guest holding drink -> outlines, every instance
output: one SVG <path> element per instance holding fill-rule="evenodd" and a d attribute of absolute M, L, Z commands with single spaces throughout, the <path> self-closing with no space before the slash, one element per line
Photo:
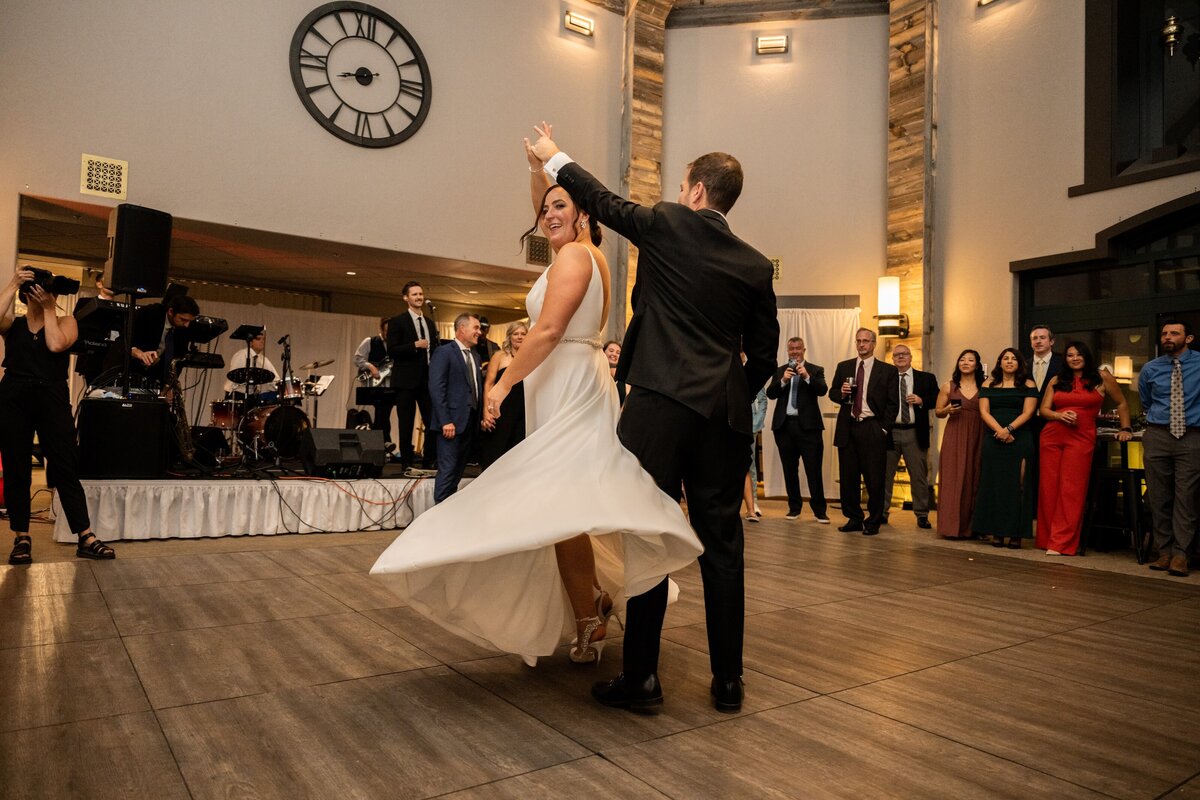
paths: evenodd
<path fill-rule="evenodd" d="M 1119 441 L 1130 441 L 1130 416 L 1125 398 L 1111 372 L 1098 368 L 1091 350 L 1083 342 L 1075 341 L 1068 344 L 1064 354 L 1064 364 L 1058 375 L 1050 379 L 1039 413 L 1047 421 L 1040 438 L 1040 477 L 1039 481 L 1037 546 L 1045 549 L 1048 556 L 1077 554 L 1096 438 L 1096 420 L 1106 393 L 1116 404 L 1121 429 L 1117 436 Z"/>
<path fill-rule="evenodd" d="M 1010 347 L 1001 351 L 991 375 L 980 391 L 980 417 L 986 428 L 982 439 L 980 485 L 972 525 L 974 533 L 992 535 L 994 547 L 1004 547 L 1006 536 L 1009 549 L 1020 549 L 1022 539 L 1032 538 L 1033 511 L 1036 494 L 1030 464 L 1036 453 L 1033 431 L 1029 424 L 1037 410 L 1038 391 L 1035 383 L 1030 379 L 1025 359 L 1016 349 Z"/>
<path fill-rule="evenodd" d="M 978 393 L 982 377 L 980 356 L 976 350 L 967 349 L 961 352 L 950 380 L 942 386 L 935 407 L 935 416 L 947 420 L 939 457 L 937 535 L 943 538 L 965 538 L 971 536 L 970 527 L 979 480 L 981 427 Z"/>

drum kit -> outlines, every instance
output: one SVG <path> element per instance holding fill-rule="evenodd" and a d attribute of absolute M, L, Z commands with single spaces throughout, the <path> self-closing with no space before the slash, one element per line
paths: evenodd
<path fill-rule="evenodd" d="M 328 383 L 319 381 L 314 374 L 305 382 L 292 375 L 290 339 L 289 334 L 279 341 L 284 347 L 281 375 L 278 379 L 270 370 L 248 366 L 229 371 L 225 377 L 243 391 L 231 392 L 226 399 L 212 401 L 210 405 L 210 425 L 227 433 L 230 438 L 230 450 L 236 458 L 253 460 L 294 458 L 298 456 L 303 435 L 313 424 L 302 406 L 306 398 L 318 398 Z M 229 338 L 247 341 L 247 362 L 250 361 L 250 342 L 264 329 L 260 326 L 242 325 Z M 335 359 L 325 359 L 304 364 L 299 369 L 302 373 L 332 364 Z"/>

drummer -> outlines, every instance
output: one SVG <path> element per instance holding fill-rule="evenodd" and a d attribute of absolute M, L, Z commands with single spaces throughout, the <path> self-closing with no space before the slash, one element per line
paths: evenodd
<path fill-rule="evenodd" d="M 250 399 L 252 404 L 269 404 L 275 402 L 277 396 L 275 384 L 280 373 L 265 354 L 265 329 L 248 341 L 249 348 L 239 348 L 228 360 L 229 374 L 246 367 L 262 369 L 270 373 L 269 379 L 264 376 L 262 382 L 250 385 Z M 237 400 L 246 400 L 246 384 L 234 382 L 227 377 L 224 386 L 226 399 Z"/>

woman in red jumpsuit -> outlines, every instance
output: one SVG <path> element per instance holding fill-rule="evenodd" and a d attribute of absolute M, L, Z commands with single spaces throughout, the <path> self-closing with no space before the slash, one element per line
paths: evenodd
<path fill-rule="evenodd" d="M 1040 435 L 1038 514 L 1036 540 L 1038 547 L 1046 549 L 1046 554 L 1070 556 L 1077 554 L 1096 438 L 1096 419 L 1106 394 L 1116 403 L 1121 429 L 1118 440 L 1129 441 L 1130 417 L 1124 396 L 1111 373 L 1098 368 L 1092 352 L 1084 343 L 1076 341 L 1067 344 L 1062 371 L 1052 378 L 1040 408 L 1040 415 L 1048 421 Z"/>

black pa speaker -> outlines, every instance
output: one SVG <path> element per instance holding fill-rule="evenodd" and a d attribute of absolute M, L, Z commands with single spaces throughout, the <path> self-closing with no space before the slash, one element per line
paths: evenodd
<path fill-rule="evenodd" d="M 333 429 L 308 428 L 302 435 L 299 454 L 308 475 L 313 476 L 341 478 L 376 478 L 381 476 L 386 456 L 384 446 L 383 432 L 379 430 Z"/>
<path fill-rule="evenodd" d="M 144 296 L 161 297 L 166 292 L 172 229 L 172 216 L 165 212 L 129 204 L 119 204 L 110 214 L 108 235 L 109 239 L 109 256 L 105 264 L 104 285 L 118 294 L 131 293 Z"/>
<path fill-rule="evenodd" d="M 131 400 L 113 399 L 85 399 L 80 402 L 78 423 L 81 455 L 80 476 L 86 479 L 133 478 L 156 479 L 165 477 L 169 457 L 170 417 L 168 404 L 158 399 Z"/>

